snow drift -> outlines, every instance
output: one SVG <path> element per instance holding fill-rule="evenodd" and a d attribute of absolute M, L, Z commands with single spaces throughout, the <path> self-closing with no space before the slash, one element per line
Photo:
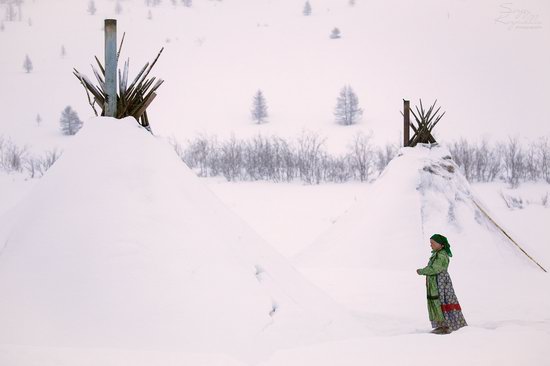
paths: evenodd
<path fill-rule="evenodd" d="M 345 313 L 320 291 L 301 277 L 286 261 L 218 200 L 177 157 L 168 144 L 158 141 L 132 119 L 95 118 L 87 122 L 60 159 L 48 172 L 25 201 L 15 208 L 0 229 L 0 343 L 53 347 L 168 349 L 188 350 L 192 352 L 221 352 L 244 353 L 251 357 L 262 357 L 263 352 L 282 347 L 337 337 L 339 333 L 355 331 Z"/>
<path fill-rule="evenodd" d="M 456 264 L 463 268 L 485 269 L 509 267 L 520 268 L 539 268 L 502 234 L 498 228 L 480 209 L 481 205 L 447 150 L 439 145 L 419 145 L 413 148 L 403 148 L 395 159 L 391 161 L 374 185 L 364 201 L 358 204 L 336 221 L 331 228 L 298 256 L 296 261 L 303 266 L 319 267 L 326 266 L 349 266 L 385 269 L 406 269 L 417 268 L 427 261 L 430 236 L 436 232 L 448 236 L 453 251 L 462 259 Z"/>

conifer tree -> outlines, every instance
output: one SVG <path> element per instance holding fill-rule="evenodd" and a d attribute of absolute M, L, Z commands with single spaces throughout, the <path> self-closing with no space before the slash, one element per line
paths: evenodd
<path fill-rule="evenodd" d="M 310 16 L 312 12 L 312 9 L 310 4 L 307 0 L 304 6 L 303 13 L 304 16 Z"/>
<path fill-rule="evenodd" d="M 267 122 L 267 117 L 268 117 L 266 100 L 261 90 L 258 90 L 254 97 L 253 102 L 253 106 L 251 110 L 252 118 L 258 125 L 262 123 Z"/>
<path fill-rule="evenodd" d="M 337 39 L 341 38 L 341 33 L 339 29 L 335 27 L 331 32 L 330 37 L 332 39 Z"/>
<path fill-rule="evenodd" d="M 83 124 L 83 123 L 79 118 L 77 114 L 71 107 L 72 106 L 67 106 L 63 111 L 61 115 L 60 122 L 60 127 L 63 134 L 68 135 L 75 135 L 79 131 Z"/>
<path fill-rule="evenodd" d="M 336 119 L 336 123 L 343 125 L 351 125 L 356 123 L 361 117 L 363 112 L 361 108 L 359 108 L 359 102 L 357 96 L 351 87 L 348 85 L 341 89 L 340 93 L 337 99 L 337 103 L 334 114 Z"/>
<path fill-rule="evenodd" d="M 26 72 L 26 73 L 30 73 L 33 69 L 33 65 L 31 60 L 29 56 L 27 55 L 26 54 L 25 59 L 23 65 L 23 67 Z"/>

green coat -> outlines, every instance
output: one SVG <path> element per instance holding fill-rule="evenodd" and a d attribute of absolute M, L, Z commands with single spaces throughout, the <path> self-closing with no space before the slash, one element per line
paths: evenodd
<path fill-rule="evenodd" d="M 439 298 L 439 293 L 437 283 L 437 274 L 447 270 L 449 263 L 449 258 L 447 253 L 443 250 L 433 251 L 427 266 L 421 269 L 417 270 L 418 275 L 426 275 L 427 301 L 428 305 L 429 319 L 432 321 L 445 321 Z"/>

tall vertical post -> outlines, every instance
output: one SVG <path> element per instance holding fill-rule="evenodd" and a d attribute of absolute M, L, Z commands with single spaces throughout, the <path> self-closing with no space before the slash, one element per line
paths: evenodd
<path fill-rule="evenodd" d="M 117 36 L 116 31 L 117 27 L 117 23 L 116 19 L 105 19 L 105 80 L 106 98 L 104 112 L 105 110 L 105 116 L 112 117 L 116 117 L 117 113 Z"/>
<path fill-rule="evenodd" d="M 410 101 L 407 100 L 403 100 L 404 104 L 403 114 L 404 118 L 404 132 L 403 134 L 404 142 L 403 146 L 406 147 L 409 145 L 410 135 Z"/>

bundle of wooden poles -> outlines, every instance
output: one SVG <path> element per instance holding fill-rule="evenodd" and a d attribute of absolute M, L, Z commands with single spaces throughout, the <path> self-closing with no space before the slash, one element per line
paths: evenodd
<path fill-rule="evenodd" d="M 121 118 L 129 116 L 133 116 L 137 120 L 139 124 L 151 131 L 149 121 L 146 110 L 155 98 L 157 89 L 161 86 L 164 80 L 153 77 L 149 77 L 150 72 L 158 60 L 164 48 L 162 48 L 152 63 L 147 63 L 141 70 L 131 83 L 128 83 L 129 58 L 124 64 L 123 70 L 118 69 L 118 78 L 117 105 L 115 118 Z M 75 69 L 73 73 L 79 80 L 84 87 L 87 94 L 89 103 L 97 116 L 99 115 L 95 107 L 97 104 L 101 109 L 101 115 L 104 116 L 106 107 L 107 97 L 107 93 L 105 85 L 105 68 L 97 57 L 95 57 L 99 70 L 92 65 L 92 69 L 98 84 L 96 87 L 86 76 Z M 117 61 L 121 50 L 124 40 L 123 36 L 117 55 Z"/>
<path fill-rule="evenodd" d="M 420 108 L 415 105 L 416 112 L 412 109 L 408 109 L 413 115 L 416 122 L 416 126 L 412 122 L 408 124 L 413 129 L 414 133 L 405 146 L 409 146 L 413 147 L 420 143 L 428 143 L 432 144 L 437 142 L 436 141 L 432 134 L 433 129 L 445 114 L 445 112 L 439 114 L 441 107 L 435 108 L 437 100 L 434 102 L 428 110 L 424 109 L 421 98 L 420 101 Z"/>

